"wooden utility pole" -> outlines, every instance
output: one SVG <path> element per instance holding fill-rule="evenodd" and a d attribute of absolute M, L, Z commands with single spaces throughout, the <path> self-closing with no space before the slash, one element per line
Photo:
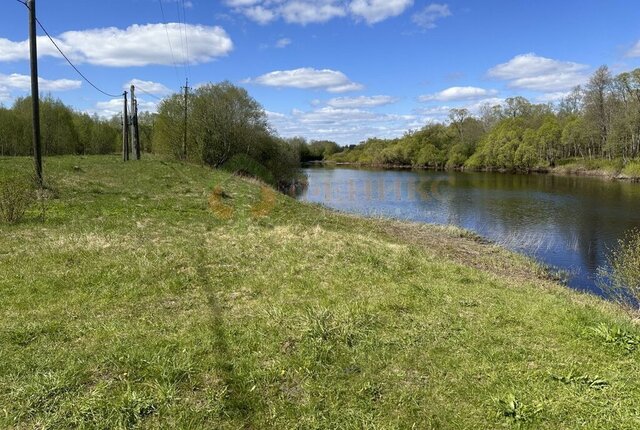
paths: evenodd
<path fill-rule="evenodd" d="M 184 129 L 182 155 L 184 160 L 188 159 L 187 158 L 187 148 L 188 126 L 188 94 L 189 90 L 188 79 L 187 77 L 186 82 L 184 88 L 184 125 L 183 123 Z"/>
<path fill-rule="evenodd" d="M 36 27 L 36 9 L 35 0 L 27 0 L 26 4 L 29 11 L 29 32 L 30 54 L 31 82 L 32 116 L 34 162 L 37 186 L 42 188 L 44 183 L 43 178 L 41 142 L 40 121 L 39 96 L 38 67 L 37 50 Z"/>
<path fill-rule="evenodd" d="M 140 160 L 141 158 L 141 146 L 139 129 L 138 116 L 138 104 L 137 99 L 138 98 L 134 99 L 134 132 L 136 137 L 135 156 L 136 160 Z"/>
<path fill-rule="evenodd" d="M 122 151 L 123 157 L 123 161 L 129 161 L 129 121 L 128 117 L 127 94 L 126 90 L 123 94 L 124 98 L 123 124 L 123 146 Z"/>
<path fill-rule="evenodd" d="M 138 160 L 140 159 L 140 147 L 138 131 L 137 114 L 137 100 L 135 96 L 135 86 L 131 85 L 130 89 L 131 105 L 131 130 L 133 153 L 135 159 Z"/>

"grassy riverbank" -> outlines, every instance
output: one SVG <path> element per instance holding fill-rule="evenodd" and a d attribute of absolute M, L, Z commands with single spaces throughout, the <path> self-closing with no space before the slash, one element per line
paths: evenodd
<path fill-rule="evenodd" d="M 613 306 L 553 284 L 535 264 L 456 229 L 356 218 L 300 203 L 253 182 L 200 167 L 151 159 L 123 164 L 116 157 L 49 158 L 44 169 L 58 197 L 48 203 L 44 224 L 35 210 L 23 224 L 0 227 L 0 428 L 536 428 L 636 428 L 640 425 L 639 332 L 632 320 Z M 0 159 L 0 177 L 31 169 L 30 159 Z"/>

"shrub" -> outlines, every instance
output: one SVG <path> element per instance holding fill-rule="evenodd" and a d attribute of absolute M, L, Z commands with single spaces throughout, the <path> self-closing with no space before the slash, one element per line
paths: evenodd
<path fill-rule="evenodd" d="M 607 267 L 600 270 L 600 284 L 604 291 L 613 299 L 623 305 L 636 309 L 640 308 L 640 230 L 635 229 L 628 233 L 623 239 L 619 240 L 617 247 L 610 252 L 607 258 Z"/>
<path fill-rule="evenodd" d="M 7 223 L 16 223 L 22 220 L 26 211 L 35 203 L 35 188 L 32 181 L 22 178 L 14 177 L 0 179 L 0 221 Z"/>
<path fill-rule="evenodd" d="M 637 180 L 640 180 L 640 161 L 632 161 L 627 164 L 623 170 L 622 173 L 630 178 Z"/>

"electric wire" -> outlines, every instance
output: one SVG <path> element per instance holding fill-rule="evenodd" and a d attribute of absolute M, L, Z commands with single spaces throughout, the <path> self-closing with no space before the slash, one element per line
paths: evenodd
<path fill-rule="evenodd" d="M 164 100 L 163 99 L 163 98 L 157 96 L 139 87 L 135 87 L 137 91 L 139 91 L 160 101 Z"/>
<path fill-rule="evenodd" d="M 186 13 L 186 11 L 185 0 L 181 0 L 183 12 L 183 18 L 185 37 L 186 53 L 187 65 L 188 77 L 191 78 L 191 74 L 190 63 L 191 65 L 189 48 L 188 31 Z"/>
<path fill-rule="evenodd" d="M 186 49 L 185 45 L 184 28 L 184 24 L 180 12 L 180 0 L 176 0 L 176 7 L 178 18 L 178 22 L 180 34 L 180 40 L 182 51 L 182 65 L 184 69 L 185 77 L 188 78 L 187 63 Z"/>
<path fill-rule="evenodd" d="M 115 95 L 108 93 L 99 88 L 84 75 L 71 61 L 61 49 L 48 32 L 41 22 L 36 17 L 36 22 L 46 35 L 51 42 L 56 48 L 58 51 L 75 71 L 90 85 L 96 90 L 101 93 L 109 97 L 116 98 L 121 97 L 121 94 Z"/>
<path fill-rule="evenodd" d="M 174 53 L 172 46 L 171 40 L 168 29 L 168 25 L 165 14 L 162 0 L 158 0 L 160 6 L 162 17 L 167 38 L 170 50 L 170 51 L 178 85 L 180 85 L 180 79 L 178 71 L 178 68 Z"/>

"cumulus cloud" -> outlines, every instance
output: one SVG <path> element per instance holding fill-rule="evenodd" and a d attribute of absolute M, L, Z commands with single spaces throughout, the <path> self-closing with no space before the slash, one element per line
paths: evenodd
<path fill-rule="evenodd" d="M 251 83 L 266 86 L 282 88 L 315 89 L 319 89 L 334 93 L 339 93 L 360 90 L 364 88 L 362 85 L 351 81 L 344 73 L 328 69 L 320 70 L 309 68 L 302 68 L 293 70 L 271 72 L 256 78 L 244 80 L 244 83 Z"/>
<path fill-rule="evenodd" d="M 447 17 L 452 16 L 449 6 L 446 4 L 432 3 L 424 8 L 423 10 L 413 15 L 412 19 L 415 24 L 426 29 L 432 29 L 437 27 L 437 21 Z"/>
<path fill-rule="evenodd" d="M 172 90 L 162 84 L 151 81 L 146 81 L 138 79 L 133 79 L 123 86 L 124 90 L 128 90 L 132 84 L 133 85 L 144 92 L 156 95 L 166 95 L 172 93 Z"/>
<path fill-rule="evenodd" d="M 227 55 L 233 48 L 233 42 L 223 28 L 207 26 L 186 24 L 186 31 L 188 42 L 188 50 L 183 40 L 185 27 L 178 23 L 160 24 L 133 25 L 125 29 L 120 29 L 115 27 L 65 32 L 54 38 L 62 50 L 76 63 L 85 63 L 103 66 L 120 67 L 156 65 L 172 65 L 174 60 L 179 63 L 199 64 L 209 62 L 219 57 Z M 28 41 L 15 42 L 5 39 L 0 39 L 0 61 L 24 60 L 29 58 Z M 39 37 L 39 56 L 60 56 L 48 39 Z M 167 43 L 167 34 L 171 44 Z"/>
<path fill-rule="evenodd" d="M 627 56 L 630 57 L 640 57 L 640 41 L 639 41 L 627 52 Z"/>
<path fill-rule="evenodd" d="M 533 53 L 529 53 L 517 56 L 505 63 L 496 66 L 489 70 L 488 75 L 493 78 L 506 81 L 509 87 L 543 92 L 556 92 L 567 90 L 588 80 L 587 70 L 590 69 L 588 65 L 551 59 L 539 56 Z"/>
<path fill-rule="evenodd" d="M 420 102 L 441 101 L 453 101 L 472 100 L 484 98 L 496 95 L 498 92 L 492 89 L 486 89 L 469 86 L 463 87 L 452 87 L 431 95 L 424 95 L 419 97 Z"/>
<path fill-rule="evenodd" d="M 323 23 L 335 18 L 350 16 L 356 20 L 363 20 L 370 24 L 374 24 L 399 15 L 413 5 L 414 0 L 352 0 L 348 1 L 340 0 L 226 0 L 226 4 L 239 13 L 243 14 L 248 18 L 260 24 L 267 24 L 277 19 L 281 19 L 286 22 L 300 24 Z"/>
<path fill-rule="evenodd" d="M 282 137 L 304 136 L 310 139 L 319 140 L 332 140 L 344 145 L 357 143 L 371 137 L 391 138 L 400 136 L 410 128 L 419 119 L 414 115 L 398 115 L 377 113 L 361 109 L 337 108 L 327 106 L 309 111 L 294 110 L 289 114 L 274 112 L 267 112 L 270 122 Z"/>
<path fill-rule="evenodd" d="M 15 73 L 10 75 L 0 74 L 0 91 L 7 93 L 12 90 L 26 91 L 30 89 L 31 81 L 31 77 L 27 75 L 15 74 Z M 66 79 L 50 80 L 42 78 L 39 78 L 39 89 L 42 91 L 48 91 L 52 92 L 73 90 L 81 87 L 82 81 Z"/>
<path fill-rule="evenodd" d="M 368 24 L 374 24 L 399 15 L 403 13 L 405 10 L 413 5 L 413 0 L 353 0 L 348 7 L 354 16 L 363 18 Z"/>
<path fill-rule="evenodd" d="M 330 99 L 327 103 L 327 105 L 334 108 L 370 108 L 388 105 L 396 103 L 398 99 L 394 97 L 382 95 L 376 96 L 343 97 Z"/>

